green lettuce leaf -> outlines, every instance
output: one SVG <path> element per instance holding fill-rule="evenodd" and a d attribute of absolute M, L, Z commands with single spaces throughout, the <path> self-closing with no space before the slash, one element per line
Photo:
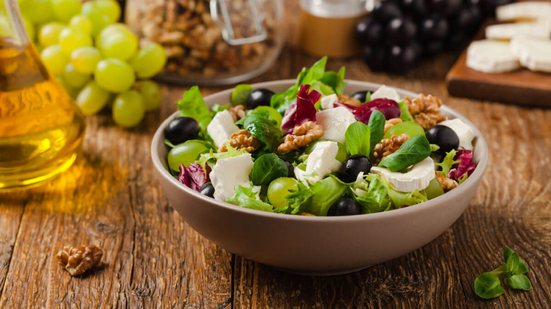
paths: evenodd
<path fill-rule="evenodd" d="M 447 177 L 448 177 L 449 172 L 455 164 L 459 163 L 460 161 L 454 159 L 457 153 L 457 151 L 452 149 L 451 151 L 447 152 L 443 159 L 441 163 L 436 163 L 436 166 L 440 167 L 442 169 L 439 171 L 438 172 Z"/>
<path fill-rule="evenodd" d="M 314 193 L 310 188 L 303 184 L 299 182 L 298 189 L 287 196 L 288 206 L 284 211 L 285 213 L 296 214 L 302 211 L 302 206 L 311 198 Z"/>
<path fill-rule="evenodd" d="M 268 185 L 271 181 L 280 177 L 286 177 L 288 174 L 288 168 L 284 161 L 279 158 L 275 153 L 268 153 L 262 155 L 255 160 L 251 173 L 251 180 L 254 185 Z"/>
<path fill-rule="evenodd" d="M 409 110 L 405 101 L 399 101 L 398 104 L 400 108 L 400 117 L 404 122 L 409 121 L 413 121 L 414 119 L 409 111 Z"/>
<path fill-rule="evenodd" d="M 207 153 L 201 154 L 197 161 L 204 169 L 208 163 L 212 167 L 214 166 L 217 160 L 219 160 L 238 156 L 247 153 L 243 148 L 239 150 L 228 145 L 227 146 L 227 152 L 216 152 L 212 149 Z"/>
<path fill-rule="evenodd" d="M 343 184 L 332 176 L 325 178 L 318 182 L 312 185 L 311 189 L 312 191 L 312 196 L 304 206 L 304 211 L 305 211 L 318 216 L 326 216 L 329 209 L 339 198 L 343 195 L 347 188 L 347 186 Z"/>
<path fill-rule="evenodd" d="M 401 208 L 401 207 L 414 205 L 428 200 L 426 193 L 418 191 L 408 192 L 400 192 L 395 190 L 388 184 L 388 194 L 395 208 Z"/>
<path fill-rule="evenodd" d="M 232 197 L 227 199 L 226 202 L 230 203 L 246 208 L 260 210 L 269 212 L 273 212 L 273 206 L 261 200 L 258 193 L 253 187 L 247 186 L 242 186 L 238 185 L 235 189 L 235 193 Z"/>
<path fill-rule="evenodd" d="M 388 192 L 387 186 L 383 180 L 382 181 L 379 175 L 371 174 L 358 180 L 354 185 L 353 191 L 354 197 L 360 204 L 364 213 L 373 213 L 386 211 L 392 208 L 392 204 Z"/>
<path fill-rule="evenodd" d="M 194 86 L 184 92 L 183 97 L 177 103 L 178 108 L 182 116 L 188 117 L 192 118 L 196 120 L 204 133 L 206 130 L 206 128 L 212 119 L 214 115 L 214 113 L 210 111 L 202 96 L 200 92 L 199 87 Z"/>

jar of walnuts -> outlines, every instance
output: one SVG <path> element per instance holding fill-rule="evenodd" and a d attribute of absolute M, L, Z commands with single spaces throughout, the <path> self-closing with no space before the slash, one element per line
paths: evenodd
<path fill-rule="evenodd" d="M 283 0 L 127 0 L 125 22 L 145 41 L 157 42 L 163 46 L 167 52 L 168 60 L 163 73 L 159 76 L 164 81 L 182 84 L 217 85 L 235 83 L 257 76 L 267 70 L 277 58 L 284 43 L 283 18 Z"/>

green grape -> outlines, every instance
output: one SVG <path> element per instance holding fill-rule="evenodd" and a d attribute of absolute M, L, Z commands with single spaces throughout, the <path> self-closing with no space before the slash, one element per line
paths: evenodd
<path fill-rule="evenodd" d="M 119 23 L 115 23 L 117 24 L 111 24 L 102 29 L 102 30 L 98 35 L 96 38 L 96 45 L 99 46 L 101 45 L 103 40 L 107 39 L 110 36 L 114 34 L 127 34 L 132 35 L 134 34 L 125 24 Z"/>
<path fill-rule="evenodd" d="M 128 128 L 129 127 L 133 127 L 140 123 L 143 118 L 145 114 L 145 105 L 142 97 L 137 91 L 131 90 L 126 92 L 125 92 L 118 95 L 115 100 L 112 107 L 112 115 L 115 122 L 120 126 Z"/>
<path fill-rule="evenodd" d="M 138 46 L 138 39 L 136 35 L 130 32 L 123 32 L 119 31 L 119 32 L 111 34 L 105 37 L 102 37 L 98 44 L 98 46 L 103 55 L 110 58 L 116 58 L 122 60 L 127 60 L 132 57 L 136 53 Z"/>
<path fill-rule="evenodd" d="M 82 87 L 90 80 L 91 76 L 90 74 L 86 74 L 76 71 L 74 67 L 71 63 L 68 63 L 65 67 L 64 71 L 62 72 L 62 76 L 66 84 L 67 84 L 72 87 L 76 88 L 80 88 Z"/>
<path fill-rule="evenodd" d="M 135 74 L 129 64 L 117 59 L 107 59 L 99 62 L 94 73 L 96 82 L 102 87 L 107 90 L 118 93 L 126 91 L 131 87 L 135 80 Z"/>
<path fill-rule="evenodd" d="M 60 75 L 63 71 L 68 61 L 67 57 L 59 45 L 52 45 L 45 48 L 41 53 L 41 57 L 42 61 L 52 75 Z"/>
<path fill-rule="evenodd" d="M 87 2 L 83 4 L 82 9 L 82 14 L 88 17 L 92 24 L 92 34 L 95 36 L 99 35 L 100 32 L 111 23 L 109 16 L 103 14 L 100 8 L 97 7 L 95 0 L 91 2 Z"/>
<path fill-rule="evenodd" d="M 268 188 L 267 195 L 269 201 L 274 207 L 279 208 L 284 208 L 288 206 L 287 196 L 293 191 L 298 191 L 298 182 L 296 179 L 288 177 L 282 177 L 274 180 L 270 183 Z"/>
<path fill-rule="evenodd" d="M 33 25 L 28 19 L 23 16 L 22 19 L 27 35 L 31 41 L 34 41 L 35 34 L 35 30 Z"/>
<path fill-rule="evenodd" d="M 59 38 L 60 33 L 65 29 L 65 25 L 61 23 L 57 22 L 52 22 L 43 25 L 40 29 L 38 39 L 39 42 L 42 47 L 46 47 L 51 45 L 58 44 Z"/>
<path fill-rule="evenodd" d="M 96 48 L 92 47 L 81 47 L 74 50 L 71 54 L 70 60 L 76 71 L 83 73 L 87 73 L 90 74 L 94 72 L 96 68 L 99 61 L 101 61 L 101 54 Z"/>
<path fill-rule="evenodd" d="M 74 100 L 76 98 L 80 90 L 73 87 L 72 87 L 65 82 L 63 78 L 59 77 L 55 79 L 65 90 Z"/>
<path fill-rule="evenodd" d="M 253 90 L 252 86 L 248 84 L 238 84 L 232 91 L 230 96 L 230 100 L 231 104 L 236 105 L 246 105 L 248 97 Z"/>
<path fill-rule="evenodd" d="M 105 107 L 108 101 L 110 96 L 108 92 L 102 88 L 94 81 L 89 81 L 86 85 L 79 93 L 76 99 L 76 103 L 84 115 L 91 115 L 95 114 Z"/>
<path fill-rule="evenodd" d="M 50 0 L 29 0 L 20 4 L 22 15 L 26 16 L 29 20 L 31 22 L 36 25 L 45 23 L 53 20 L 54 16 Z"/>
<path fill-rule="evenodd" d="M 437 179 L 435 178 L 430 181 L 429 186 L 425 189 L 425 193 L 427 194 L 428 199 L 432 199 L 444 194 L 444 191 Z"/>
<path fill-rule="evenodd" d="M 168 165 L 172 171 L 178 172 L 181 164 L 187 166 L 195 162 L 201 154 L 209 152 L 209 148 L 204 141 L 198 140 L 190 140 L 178 145 L 171 149 L 167 156 Z"/>
<path fill-rule="evenodd" d="M 74 16 L 80 13 L 82 5 L 80 0 L 50 0 L 51 2 L 54 15 L 58 21 L 66 23 Z"/>
<path fill-rule="evenodd" d="M 152 81 L 148 80 L 141 80 L 143 81 L 138 81 L 134 84 L 134 88 L 139 91 L 142 96 L 144 100 L 146 111 L 151 111 L 159 108 L 161 101 L 161 90 L 158 84 Z"/>
<path fill-rule="evenodd" d="M 64 52 L 68 55 L 70 55 L 72 51 L 80 47 L 88 46 L 92 46 L 92 39 L 90 35 L 84 32 L 77 29 L 71 28 L 66 28 L 60 33 L 59 38 L 59 44 Z"/>
<path fill-rule="evenodd" d="M 69 26 L 91 35 L 92 33 L 93 27 L 92 23 L 88 17 L 83 15 L 77 15 L 73 17 L 72 17 L 70 21 Z"/>
<path fill-rule="evenodd" d="M 392 127 L 385 133 L 384 138 L 390 138 L 390 137 L 399 135 L 404 134 L 408 135 L 410 138 L 419 135 L 425 135 L 425 132 L 423 128 L 415 122 L 413 121 L 407 121 L 398 124 Z"/>
<path fill-rule="evenodd" d="M 166 62 L 167 57 L 165 51 L 162 46 L 156 43 L 155 43 L 144 46 L 138 52 L 130 61 L 132 66 L 140 78 L 148 78 L 152 77 L 160 72 L 163 68 Z"/>
<path fill-rule="evenodd" d="M 114 23 L 118 21 L 120 17 L 121 13 L 121 9 L 119 5 L 116 1 L 110 0 L 96 0 L 95 3 L 96 8 L 100 11 L 103 15 L 108 16 L 110 23 Z"/>

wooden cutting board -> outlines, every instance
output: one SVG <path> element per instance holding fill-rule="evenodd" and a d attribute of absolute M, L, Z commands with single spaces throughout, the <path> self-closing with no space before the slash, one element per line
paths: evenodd
<path fill-rule="evenodd" d="M 493 74 L 485 73 L 473 70 L 467 67 L 466 62 L 467 49 L 466 48 L 448 73 L 446 79 L 448 91 L 452 96 L 462 97 L 481 100 L 495 101 L 514 104 L 534 106 L 551 107 L 551 74 L 545 73 L 533 72 L 526 69 L 521 69 L 517 71 L 506 73 Z M 480 33 L 474 39 L 483 39 L 486 26 L 483 26 Z"/>

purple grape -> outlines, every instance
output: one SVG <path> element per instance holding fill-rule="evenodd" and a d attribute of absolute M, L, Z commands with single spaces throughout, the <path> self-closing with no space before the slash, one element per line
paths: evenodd
<path fill-rule="evenodd" d="M 399 73 L 404 73 L 410 69 L 415 63 L 418 57 L 417 54 L 418 52 L 415 47 L 411 45 L 403 46 L 395 46 L 397 45 L 389 47 L 389 58 L 388 60 L 389 68 L 392 72 Z"/>
<path fill-rule="evenodd" d="M 380 47 L 367 46 L 363 48 L 363 56 L 366 63 L 367 63 L 371 70 L 376 71 L 380 71 L 386 68 L 385 56 L 385 52 L 384 48 Z"/>
<path fill-rule="evenodd" d="M 386 35 L 388 40 L 391 44 L 404 45 L 409 44 L 415 37 L 417 32 L 417 28 L 415 24 L 411 20 L 407 18 L 394 18 L 388 23 L 386 30 Z"/>
<path fill-rule="evenodd" d="M 498 6 L 504 5 L 513 2 L 512 0 L 480 0 L 480 5 L 479 5 L 483 15 L 486 16 L 493 16 L 495 15 L 495 11 Z"/>
<path fill-rule="evenodd" d="M 360 21 L 356 26 L 356 35 L 359 40 L 361 45 L 375 45 L 381 42 L 384 34 L 383 28 L 381 24 L 376 22 L 370 15 Z"/>
<path fill-rule="evenodd" d="M 463 5 L 462 0 L 446 0 L 446 15 L 448 16 L 452 15 L 458 11 Z"/>
<path fill-rule="evenodd" d="M 425 55 L 430 56 L 435 55 L 444 49 L 444 42 L 442 41 L 432 41 L 424 44 L 424 49 Z"/>
<path fill-rule="evenodd" d="M 379 22 L 386 23 L 392 19 L 397 18 L 402 16 L 402 12 L 397 4 L 393 2 L 387 1 L 383 1 L 381 2 L 377 2 L 374 7 L 372 14 L 376 20 L 381 21 Z"/>
<path fill-rule="evenodd" d="M 448 23 L 446 19 L 442 18 L 437 15 L 434 15 L 425 19 L 420 22 L 420 35 L 423 40 L 426 41 L 443 39 L 447 36 L 449 27 L 448 28 Z"/>
<path fill-rule="evenodd" d="M 425 0 L 401 0 L 401 4 L 404 10 L 405 11 L 411 13 L 416 16 L 421 17 L 425 16 L 428 12 L 428 11 Z"/>
<path fill-rule="evenodd" d="M 447 12 L 447 2 L 450 0 L 427 0 L 427 5 L 430 11 L 441 15 L 445 15 Z"/>

